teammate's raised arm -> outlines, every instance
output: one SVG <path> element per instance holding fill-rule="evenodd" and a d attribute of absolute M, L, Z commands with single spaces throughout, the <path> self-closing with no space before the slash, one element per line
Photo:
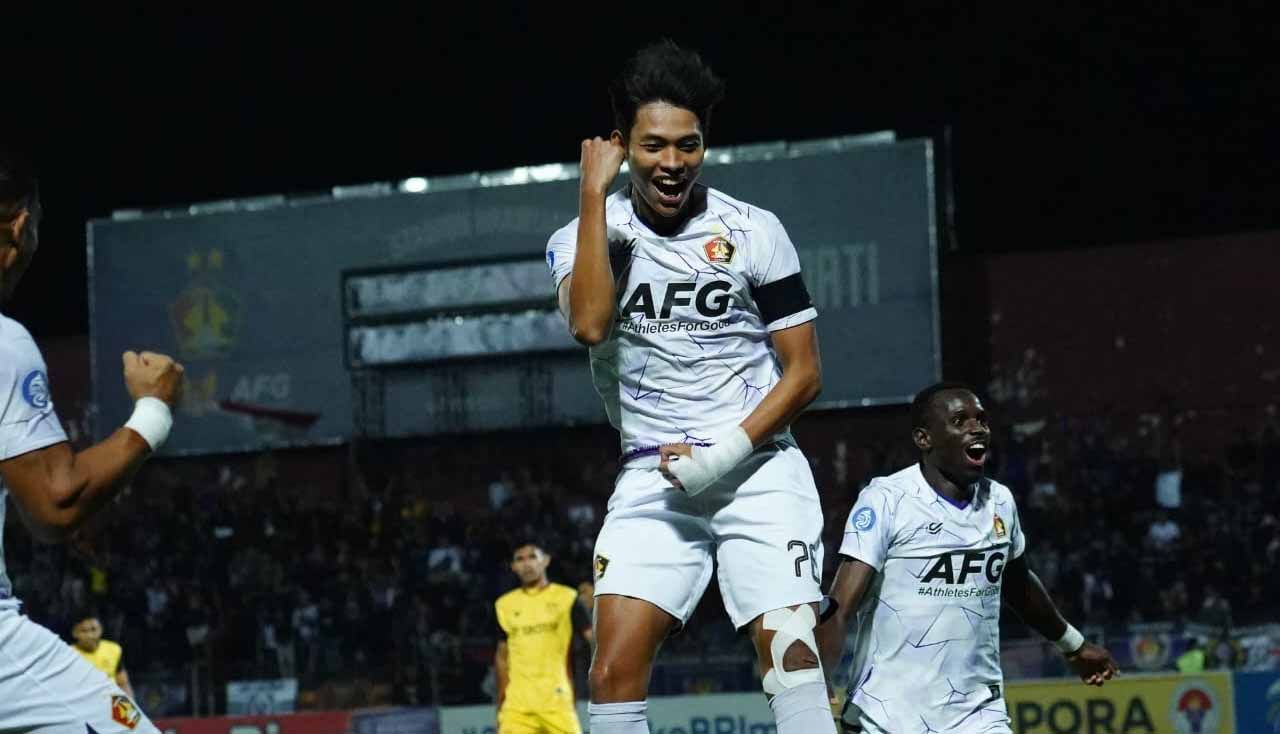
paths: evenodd
<path fill-rule="evenodd" d="M 582 344 L 594 345 L 604 341 L 610 333 L 616 306 L 616 288 L 609 259 L 605 210 L 608 188 L 620 170 L 625 154 L 621 133 L 616 130 L 609 140 L 596 138 L 582 142 L 579 214 L 576 255 L 571 275 L 560 284 L 562 309 L 566 300 L 569 306 L 565 313 L 573 337 Z"/>
<path fill-rule="evenodd" d="M 1075 673 L 1087 684 L 1100 686 L 1120 672 L 1107 649 L 1086 642 L 1081 634 L 1065 620 L 1050 597 L 1039 578 L 1030 568 L 1024 555 L 1010 560 L 1004 571 L 1003 602 L 1031 627 L 1058 647 Z"/>
<path fill-rule="evenodd" d="M 36 538 L 54 542 L 66 537 L 125 484 L 144 459 L 165 440 L 172 424 L 171 406 L 179 397 L 183 368 L 165 355 L 125 353 L 124 381 L 137 406 L 128 423 L 99 444 L 78 453 L 72 451 L 52 399 L 46 364 L 31 334 L 18 322 L 0 313 L 0 529 L 4 529 L 8 494 L 12 494 L 19 513 Z M 105 675 L 94 672 L 93 665 L 21 612 L 9 569 L 0 553 L 0 627 L 3 631 L 5 660 L 0 679 L 0 722 L 24 732 L 110 732 L 126 727 L 134 734 L 161 734 L 157 728 L 127 697 L 132 694 L 118 645 L 96 650 Z M 0 306 L 8 302 L 39 247 L 40 202 L 34 169 L 25 157 L 0 145 Z M 94 619 L 96 635 L 102 630 Z"/>
<path fill-rule="evenodd" d="M 148 352 L 123 354 L 125 384 L 135 401 L 135 410 L 130 420 L 101 443 L 76 453 L 65 440 L 18 454 L 0 461 L 0 477 L 14 497 L 23 519 L 34 536 L 46 542 L 57 542 L 67 537 L 126 483 L 151 452 L 159 447 L 167 437 L 172 424 L 170 406 L 178 400 L 184 368 L 167 356 Z"/>

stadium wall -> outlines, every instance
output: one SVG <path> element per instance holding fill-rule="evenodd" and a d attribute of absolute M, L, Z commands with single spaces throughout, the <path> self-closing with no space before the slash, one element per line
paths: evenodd
<path fill-rule="evenodd" d="M 1029 411 L 1038 401 L 1078 414 L 1135 413 L 1160 409 L 1185 416 L 1181 437 L 1186 444 L 1216 453 L 1238 430 L 1254 431 L 1265 406 L 1280 404 L 1280 310 L 1274 307 L 1275 274 L 1280 272 L 1280 232 L 1264 232 L 1058 252 L 987 256 L 983 270 L 989 298 L 991 380 L 1021 389 Z M 950 305 L 944 300 L 944 332 L 965 328 L 946 317 Z"/>

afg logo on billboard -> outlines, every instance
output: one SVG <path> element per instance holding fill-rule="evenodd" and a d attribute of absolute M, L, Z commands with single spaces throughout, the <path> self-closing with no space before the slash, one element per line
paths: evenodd
<path fill-rule="evenodd" d="M 1222 709 L 1216 695 L 1210 687 L 1201 681 L 1192 680 L 1177 687 L 1171 697 L 1169 716 L 1177 734 L 1217 734 L 1220 730 Z"/>

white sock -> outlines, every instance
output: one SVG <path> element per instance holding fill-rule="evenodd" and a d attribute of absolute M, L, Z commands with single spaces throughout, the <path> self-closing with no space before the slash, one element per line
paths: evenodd
<path fill-rule="evenodd" d="M 775 716 L 777 734 L 835 734 L 835 725 L 825 683 L 821 682 L 812 682 L 785 689 L 771 699 L 770 704 Z"/>
<path fill-rule="evenodd" d="M 589 731 L 593 734 L 649 734 L 647 714 L 647 701 L 637 701 L 635 702 L 611 703 L 599 704 L 590 702 L 588 706 L 589 720 Z"/>

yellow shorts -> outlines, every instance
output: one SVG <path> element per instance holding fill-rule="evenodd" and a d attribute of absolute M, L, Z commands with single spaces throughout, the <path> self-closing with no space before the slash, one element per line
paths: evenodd
<path fill-rule="evenodd" d="M 575 709 L 554 709 L 545 711 L 517 711 L 499 710 L 498 715 L 498 734 L 581 734 L 581 728 Z"/>

